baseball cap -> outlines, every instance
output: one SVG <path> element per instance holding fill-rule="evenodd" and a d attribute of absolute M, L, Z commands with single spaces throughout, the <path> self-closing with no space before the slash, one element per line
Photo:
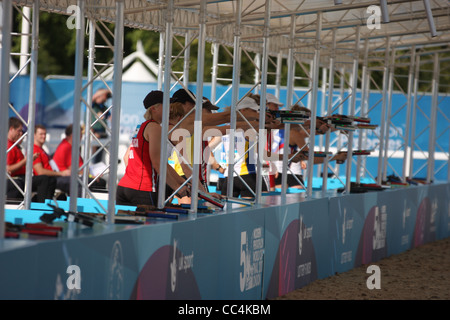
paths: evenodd
<path fill-rule="evenodd" d="M 211 110 L 216 110 L 221 109 L 217 106 L 212 104 L 210 100 L 208 98 L 204 97 L 203 98 L 203 102 L 202 107 L 204 108 L 213 111 Z"/>
<path fill-rule="evenodd" d="M 252 109 L 256 111 L 259 111 L 260 107 L 256 102 L 255 100 L 249 97 L 244 97 L 237 106 L 237 110 L 248 108 Z"/>
<path fill-rule="evenodd" d="M 158 90 L 154 90 L 147 94 L 148 95 L 144 98 L 143 102 L 145 109 L 147 109 L 152 106 L 159 103 L 163 103 L 163 92 Z"/>
<path fill-rule="evenodd" d="M 283 106 L 283 103 L 280 102 L 276 97 L 276 96 L 270 93 L 266 93 L 266 102 L 269 103 L 273 103 L 279 106 Z"/>
<path fill-rule="evenodd" d="M 178 90 L 172 95 L 172 101 L 175 102 L 182 102 L 180 103 L 190 102 L 194 104 L 195 104 L 195 95 L 189 90 L 189 93 L 184 89 L 183 88 Z M 194 98 L 193 98 L 188 94 L 191 93 L 191 94 Z"/>

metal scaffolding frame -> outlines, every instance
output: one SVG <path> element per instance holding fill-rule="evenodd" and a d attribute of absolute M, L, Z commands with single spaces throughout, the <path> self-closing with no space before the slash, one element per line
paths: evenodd
<path fill-rule="evenodd" d="M 441 71 L 438 66 L 440 51 L 450 43 L 450 14 L 448 2 L 444 0 L 424 1 L 362 1 L 350 0 L 337 5 L 332 1 L 324 0 L 299 2 L 292 0 L 281 1 L 258 0 L 250 2 L 239 1 L 185 0 L 120 0 L 71 0 L 67 1 L 51 0 L 2 0 L 2 45 L 0 85 L 2 114 L 8 114 L 9 86 L 9 62 L 11 47 L 12 6 L 33 6 L 41 10 L 67 15 L 68 5 L 77 5 L 80 11 L 75 64 L 75 86 L 74 109 L 74 123 L 81 123 L 82 87 L 84 24 L 87 17 L 89 24 L 98 21 L 115 24 L 114 39 L 114 61 L 113 98 L 110 150 L 110 159 L 117 159 L 119 137 L 123 32 L 124 26 L 160 32 L 160 74 L 157 85 L 164 93 L 163 134 L 168 132 L 168 107 L 172 77 L 178 72 L 171 70 L 171 60 L 162 57 L 172 57 L 172 40 L 175 35 L 185 37 L 186 48 L 182 80 L 185 88 L 189 82 L 188 73 L 190 57 L 189 45 L 196 36 L 199 41 L 197 72 L 197 98 L 195 110 L 196 120 L 201 121 L 201 101 L 203 92 L 204 42 L 213 42 L 214 58 L 219 47 L 233 47 L 233 76 L 230 89 L 232 97 L 230 125 L 233 130 L 236 126 L 236 106 L 239 100 L 241 52 L 253 52 L 261 56 L 261 105 L 265 105 L 269 57 L 276 57 L 278 68 L 286 58 L 289 68 L 287 90 L 287 108 L 295 103 L 295 76 L 292 72 L 294 61 L 311 63 L 309 102 L 312 117 L 319 115 L 318 88 L 320 67 L 324 76 L 329 71 L 328 77 L 323 76 L 322 92 L 328 92 L 327 112 L 333 111 L 335 77 L 341 77 L 340 92 L 336 93 L 340 109 L 347 102 L 349 114 L 369 115 L 368 101 L 371 69 L 367 52 L 384 52 L 382 118 L 380 129 L 378 184 L 385 178 L 388 165 L 389 130 L 393 117 L 390 106 L 395 75 L 395 54 L 397 50 L 411 49 L 407 96 L 407 121 L 412 118 L 404 137 L 404 144 L 410 151 L 408 176 L 405 161 L 401 178 L 411 177 L 415 142 L 414 124 L 417 119 L 418 93 L 422 48 L 429 48 L 433 56 L 432 102 L 427 163 L 427 182 L 432 181 L 435 171 L 434 155 L 437 141 L 443 134 L 435 131 L 436 118 L 444 112 L 439 107 L 438 90 Z M 108 222 L 114 222 L 115 196 L 117 177 L 117 161 L 110 161 L 108 182 L 110 193 L 108 204 Z M 217 75 L 218 62 L 213 62 L 212 103 L 218 102 L 214 86 L 218 80 Z M 32 44 L 30 75 L 36 72 L 37 45 Z M 363 70 L 361 77 L 361 108 L 356 107 L 360 64 Z M 349 154 L 346 166 L 347 191 L 349 186 L 353 159 Z M 261 197 L 261 164 L 259 160 L 256 199 Z M 86 179 L 78 180 L 77 166 L 72 166 L 72 181 L 86 184 Z M 78 145 L 74 144 L 71 163 L 78 163 Z M 0 136 L 6 136 L 7 120 L 2 116 Z M 308 197 L 312 191 L 312 170 L 308 170 Z M 35 100 L 30 86 L 30 114 L 33 115 Z M 367 10 L 373 6 L 381 6 L 381 17 Z M 198 185 L 193 179 L 193 200 L 195 210 Z M 310 144 L 315 145 L 315 122 L 312 122 Z M 351 74 L 347 86 L 349 94 L 344 98 L 345 74 Z M 353 133 L 349 132 L 347 146 L 349 152 L 353 147 Z M 0 186 L 0 203 L 5 203 L 5 188 Z M 357 161 L 357 177 L 364 167 L 364 161 Z M 76 198 L 72 197 L 69 210 L 76 211 Z M 308 167 L 313 168 L 313 153 L 309 152 Z M 6 166 L 6 156 L 2 153 L 0 157 L 0 166 Z M 165 169 L 161 173 L 160 188 L 165 185 Z M 4 223 L 4 208 L 0 205 L 0 224 Z M 286 194 L 286 179 L 283 178 L 282 196 Z M 277 74 L 276 89 L 278 95 L 281 83 Z M 233 132 L 229 149 L 235 150 Z M 232 179 L 228 179 L 228 193 L 232 191 Z M 264 129 L 264 117 L 260 117 L 260 129 Z M 71 192 L 76 193 L 77 183 L 72 183 Z M 194 161 L 193 172 L 198 175 L 198 167 Z M 6 149 L 6 141 L 1 140 L 0 148 Z M 163 204 L 165 195 L 162 191 L 159 206 Z M 78 126 L 74 126 L 74 136 L 80 133 Z M 27 171 L 31 172 L 31 161 L 27 161 Z M 6 173 L 0 173 L 0 180 L 6 180 Z M 359 147 L 364 145 L 364 136 L 358 142 Z M 195 142 L 197 146 L 201 138 L 197 133 Z M 374 27 L 369 21 L 380 22 Z M 325 149 L 332 143 L 328 140 L 325 144 Z M 32 120 L 28 129 L 35 127 Z M 0 239 L 5 234 L 0 228 Z M 323 97 L 321 110 L 325 110 Z M 161 143 L 162 148 L 167 148 L 166 143 Z M 323 168 L 331 167 L 328 162 Z"/>

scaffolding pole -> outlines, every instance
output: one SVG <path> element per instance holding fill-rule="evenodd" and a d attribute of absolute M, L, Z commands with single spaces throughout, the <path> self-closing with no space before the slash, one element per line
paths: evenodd
<path fill-rule="evenodd" d="M 416 55 L 415 64 L 414 83 L 413 87 L 412 106 L 411 132 L 411 145 L 409 157 L 410 162 L 409 173 L 409 178 L 413 178 L 414 157 L 415 139 L 415 127 L 417 115 L 418 89 L 419 85 L 420 65 L 420 55 Z"/>
<path fill-rule="evenodd" d="M 89 26 L 88 58 L 87 79 L 88 81 L 86 102 L 92 107 L 93 89 L 94 70 L 95 56 L 95 22 L 92 18 L 88 20 Z M 91 153 L 91 141 L 90 137 L 91 133 L 91 109 L 88 107 L 86 107 L 85 120 L 85 131 L 84 136 L 85 140 L 84 158 L 85 160 L 90 159 Z M 88 187 L 89 181 L 89 170 L 83 170 L 83 184 Z M 85 197 L 86 193 L 85 187 L 82 190 L 82 197 Z"/>
<path fill-rule="evenodd" d="M 160 166 L 158 189 L 158 208 L 161 209 L 165 206 L 165 201 L 166 175 L 167 173 L 167 137 L 169 120 L 170 106 L 170 92 L 171 70 L 172 40 L 172 35 L 174 8 L 174 0 L 169 0 L 166 11 L 165 43 L 164 47 L 165 51 L 163 82 L 163 110 L 161 127 L 161 143 Z M 160 51 L 160 61 L 163 59 Z"/>
<path fill-rule="evenodd" d="M 369 90 L 368 89 L 368 84 L 369 80 L 368 75 L 368 47 L 369 41 L 367 38 L 365 41 L 363 65 L 362 70 L 361 90 L 362 88 L 361 97 L 361 101 L 360 114 L 363 118 L 367 116 L 368 94 Z M 356 183 L 359 184 L 361 179 L 361 176 L 363 172 L 362 163 L 362 156 L 357 156 Z M 358 149 L 365 149 L 366 137 L 366 133 L 364 129 L 359 133 L 358 140 Z"/>
<path fill-rule="evenodd" d="M 202 112 L 203 90 L 203 78 L 204 68 L 205 46 L 206 24 L 206 0 L 202 0 L 200 4 L 199 23 L 198 51 L 197 62 L 197 90 L 195 110 L 194 141 L 193 157 L 192 184 L 191 203 L 190 214 L 195 216 L 198 208 L 198 198 L 199 180 L 200 168 L 202 161 L 208 162 L 208 157 L 203 158 L 202 142 L 203 138 L 202 131 Z"/>
<path fill-rule="evenodd" d="M 352 93 L 350 107 L 350 115 L 353 116 L 355 115 L 355 111 L 357 90 L 358 77 L 359 57 L 358 58 L 359 52 L 360 33 L 360 29 L 361 28 L 357 27 L 356 34 L 354 55 L 353 59 L 352 78 L 351 87 L 352 85 Z M 345 191 L 350 194 L 351 180 L 352 159 L 353 141 L 353 133 L 354 132 L 350 131 L 348 137 L 347 149 L 346 170 L 346 184 Z"/>
<path fill-rule="evenodd" d="M 291 17 L 291 27 L 290 32 L 288 56 L 287 61 L 288 68 L 287 83 L 287 88 L 286 105 L 288 109 L 292 108 L 293 100 L 293 94 L 295 71 L 294 49 L 295 31 L 296 20 L 294 14 Z M 287 182 L 288 168 L 289 164 L 288 159 L 290 152 L 289 144 L 290 134 L 290 125 L 288 122 L 284 127 L 284 136 L 283 157 L 282 166 L 283 170 L 281 180 L 281 195 L 282 203 L 285 203 L 287 191 Z"/>
<path fill-rule="evenodd" d="M 37 67 L 38 63 L 38 54 L 39 32 L 39 1 L 35 0 L 33 4 L 32 21 L 32 45 L 31 50 L 30 73 L 29 95 L 27 127 L 28 136 L 27 143 L 26 171 L 25 180 L 25 209 L 29 210 L 31 206 L 32 196 L 32 178 L 33 172 L 32 167 L 33 167 L 34 135 L 35 122 L 36 100 Z"/>
<path fill-rule="evenodd" d="M 1 106 L 0 110 L 2 115 L 8 115 L 9 95 L 9 72 L 11 45 L 12 7 L 10 0 L 3 0 L 1 4 L 2 6 L 2 22 L 1 40 L 2 48 L 0 52 L 0 96 Z M 0 239 L 5 238 L 5 212 L 6 192 L 6 170 L 0 170 L 0 197 Z M 0 119 L 0 137 L 7 137 L 8 131 L 8 117 L 2 116 Z M 0 152 L 0 168 L 6 168 L 7 162 L 7 156 L 6 152 Z M 7 150 L 7 139 L 2 138 L 0 141 L 0 150 Z"/>
<path fill-rule="evenodd" d="M 414 45 L 411 50 L 410 65 L 408 76 L 407 97 L 407 108 L 405 122 L 406 125 L 405 130 L 405 148 L 403 161 L 402 172 L 402 182 L 405 183 L 407 176 L 407 165 L 412 166 L 411 162 L 407 162 L 409 160 L 407 151 L 414 146 L 410 146 L 410 134 L 411 120 L 412 98 L 412 94 L 414 83 L 414 69 L 416 60 L 415 55 L 416 57 L 416 50 Z"/>
<path fill-rule="evenodd" d="M 71 212 L 77 212 L 77 196 L 72 195 L 78 195 L 78 184 L 79 160 L 80 150 L 79 150 L 81 130 L 80 125 L 81 103 L 82 97 L 81 93 L 82 89 L 84 39 L 85 25 L 85 21 L 84 17 L 85 13 L 85 0 L 78 0 L 77 3 L 79 9 L 79 13 L 76 17 L 77 21 L 76 36 L 75 70 L 74 89 L 73 128 L 72 132 L 73 136 L 71 162 L 71 173 L 70 194 L 71 194 L 69 207 Z"/>
<path fill-rule="evenodd" d="M 311 101 L 311 118 L 310 125 L 309 148 L 307 178 L 308 183 L 307 186 L 307 196 L 311 198 L 312 192 L 313 177 L 314 165 L 314 155 L 315 137 L 317 109 L 318 76 L 319 74 L 320 50 L 320 45 L 322 25 L 322 12 L 317 12 L 317 21 L 316 34 L 314 55 L 311 78 L 312 78 L 312 88 L 311 99 L 308 101 Z"/>
<path fill-rule="evenodd" d="M 227 163 L 228 167 L 227 193 L 227 197 L 232 197 L 233 195 L 234 160 L 235 140 L 236 119 L 237 117 L 236 112 L 236 108 L 238 101 L 239 90 L 240 80 L 240 65 L 241 61 L 240 46 L 241 30 L 240 32 L 241 20 L 241 16 L 242 0 L 237 0 L 236 8 L 235 17 L 236 22 L 234 30 L 234 48 L 233 63 L 232 86 L 232 97 L 230 121 L 229 147 Z"/>
<path fill-rule="evenodd" d="M 432 96 L 431 113 L 429 130 L 430 130 L 429 138 L 428 151 L 428 164 L 427 177 L 426 182 L 431 183 L 434 179 L 434 171 L 435 159 L 434 159 L 436 144 L 436 130 L 438 102 L 439 80 L 440 75 L 439 58 L 439 53 L 434 53 L 433 69 L 432 90 Z"/>
<path fill-rule="evenodd" d="M 396 53 L 394 48 L 391 53 L 389 67 L 388 66 L 389 71 L 388 90 L 388 95 L 386 115 L 386 124 L 384 140 L 384 146 L 383 169 L 383 181 L 387 181 L 387 169 L 389 157 L 390 128 L 391 127 L 392 111 L 392 99 L 394 83 L 395 69 L 395 55 Z"/>
<path fill-rule="evenodd" d="M 118 0 L 116 3 L 116 20 L 114 34 L 114 65 L 113 88 L 113 94 L 112 119 L 110 162 L 110 166 L 108 184 L 109 195 L 108 202 L 108 209 L 107 222 L 111 224 L 114 223 L 115 209 L 115 205 L 117 185 L 118 150 L 119 143 L 120 121 L 121 102 L 122 92 L 122 76 L 123 54 L 123 43 L 124 39 L 123 35 L 124 27 L 124 0 Z"/>
<path fill-rule="evenodd" d="M 256 192 L 255 203 L 261 203 L 263 177 L 262 170 L 262 166 L 264 162 L 265 149 L 267 140 L 267 132 L 265 128 L 265 118 L 267 106 L 266 99 L 267 82 L 268 64 L 268 55 L 270 27 L 271 0 L 266 0 L 265 9 L 264 33 L 263 40 L 263 51 L 262 58 L 261 84 L 260 107 L 259 118 L 258 151 L 256 174 Z M 271 186 L 267 186 L 269 191 Z M 270 144 L 268 149 L 271 149 Z"/>
<path fill-rule="evenodd" d="M 379 146 L 378 144 L 379 152 L 378 161 L 377 180 L 377 184 L 381 185 L 383 177 L 383 165 L 384 145 L 385 127 L 386 117 L 387 97 L 387 91 L 389 75 L 389 70 L 388 66 L 389 62 L 390 44 L 390 36 L 387 39 L 387 47 L 385 53 L 385 57 L 383 71 L 383 78 L 382 101 L 382 108 L 380 118 L 380 125 Z"/>
<path fill-rule="evenodd" d="M 332 33 L 332 49 L 330 57 L 329 70 L 328 97 L 327 110 L 326 114 L 331 116 L 332 110 L 333 97 L 334 85 L 335 63 L 336 37 L 336 30 L 337 29 L 333 28 Z M 322 187 L 322 192 L 325 193 L 327 189 L 328 175 L 328 168 L 329 158 L 325 157 L 323 164 Z M 325 135 L 325 152 L 327 153 L 329 150 L 330 139 L 331 133 L 328 129 Z"/>

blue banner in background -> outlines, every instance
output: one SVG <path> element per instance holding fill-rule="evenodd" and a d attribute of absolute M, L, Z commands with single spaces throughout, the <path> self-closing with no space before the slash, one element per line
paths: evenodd
<path fill-rule="evenodd" d="M 72 123 L 74 81 L 72 77 L 43 79 L 38 76 L 36 95 L 36 122 L 46 125 L 50 134 L 48 146 L 51 155 L 62 138 L 65 126 Z M 122 92 L 120 133 L 121 139 L 127 141 L 134 131 L 137 125 L 143 122 L 145 110 L 143 106 L 143 100 L 149 91 L 157 89 L 157 83 L 122 82 Z M 406 97 L 401 93 L 395 92 L 392 96 L 392 125 L 389 129 L 389 150 L 399 150 L 389 158 L 388 175 L 401 176 L 405 149 L 403 144 L 406 128 Z M 447 181 L 447 160 L 444 150 L 449 150 L 449 137 L 445 132 L 448 126 L 447 120 L 450 116 L 450 109 L 442 107 L 450 104 L 450 96 L 440 96 L 439 101 L 439 109 L 445 116 L 438 116 L 436 127 L 437 145 L 435 159 L 435 181 Z M 11 101 L 22 117 L 27 118 L 29 91 L 29 76 L 19 76 L 11 83 L 10 92 Z M 416 134 L 415 145 L 415 150 L 428 151 L 429 135 L 429 121 L 417 121 L 413 125 Z M 370 92 L 368 106 L 372 106 L 369 115 L 373 124 L 381 125 L 381 94 L 377 92 Z M 216 97 L 220 97 L 216 104 L 220 107 L 220 111 L 231 105 L 231 91 L 227 91 L 229 87 L 219 85 L 216 89 Z M 431 113 L 431 94 L 424 94 L 418 102 L 418 120 Z M 418 152 L 413 163 L 413 172 L 415 177 L 426 177 L 426 167 L 421 167 L 425 160 L 421 159 L 424 153 Z M 367 145 L 365 149 L 378 149 L 380 127 L 374 130 L 367 130 Z M 378 157 L 370 156 L 366 158 L 366 170 L 375 178 L 377 174 Z M 349 98 L 335 113 L 349 114 Z M 248 85 L 240 85 L 239 98 L 245 95 L 252 87 Z M 206 83 L 203 90 L 205 97 L 211 98 L 211 85 Z M 106 88 L 105 82 L 97 81 L 93 85 L 93 92 L 101 88 Z M 358 148 L 357 142 L 362 130 L 355 130 L 354 135 L 354 148 Z M 281 88 L 280 93 L 280 101 L 285 104 L 286 88 Z M 296 89 L 297 95 L 302 96 L 308 89 Z M 191 83 L 187 88 L 196 93 L 196 85 Z M 315 145 L 319 145 L 323 136 L 317 136 Z M 83 106 L 81 118 L 85 123 L 85 108 Z M 328 100 L 321 98 L 322 92 L 318 91 L 318 101 Z M 352 165 L 352 176 L 356 175 L 356 166 Z M 276 89 L 269 87 L 267 91 L 274 94 Z M 177 85 L 171 90 L 174 92 L 182 87 Z M 321 115 L 323 108 L 319 106 L 317 115 Z M 357 105 L 360 100 L 360 92 L 357 92 Z M 319 175 L 317 171 L 320 166 L 315 166 L 315 176 Z M 108 100 L 106 106 L 111 106 L 112 99 Z M 279 140 L 280 146 L 284 143 L 282 136 Z M 215 154 L 217 160 L 221 159 L 220 154 Z M 86 99 L 86 89 L 83 93 L 83 98 Z M 108 86 L 112 88 L 112 82 L 108 81 Z M 8 116 L 15 116 L 11 110 Z M 365 178 L 370 176 L 364 172 Z M 306 101 L 301 102 L 307 106 Z M 86 85 L 85 79 L 82 85 Z"/>

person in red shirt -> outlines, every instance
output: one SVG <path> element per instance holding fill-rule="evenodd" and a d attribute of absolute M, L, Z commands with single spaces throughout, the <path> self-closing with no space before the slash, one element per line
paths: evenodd
<path fill-rule="evenodd" d="M 23 133 L 23 124 L 18 118 L 12 117 L 9 120 L 8 140 L 7 149 L 7 171 L 11 176 L 16 184 L 22 189 L 24 188 L 25 184 L 26 162 L 26 158 L 20 149 L 21 137 Z M 56 179 L 53 177 L 45 175 L 32 177 L 32 191 L 37 193 L 32 200 L 38 202 L 45 202 L 45 199 L 51 199 L 53 198 L 56 186 Z M 23 196 L 22 192 L 8 179 L 7 190 L 7 198 L 14 199 L 21 199 Z M 41 154 L 38 153 L 33 153 L 33 161 Z"/>
<path fill-rule="evenodd" d="M 127 165 L 125 173 L 118 184 L 116 195 L 116 204 L 133 206 L 142 205 L 152 205 L 156 206 L 158 201 L 158 180 L 160 165 L 161 132 L 163 92 L 154 90 L 147 95 L 143 102 L 146 112 L 144 118 L 147 120 L 137 127 L 130 147 L 127 151 L 128 157 Z M 171 166 L 167 164 L 167 185 L 174 190 L 178 189 L 185 181 Z M 169 125 L 171 128 L 174 122 L 182 118 L 184 111 L 181 103 L 170 103 L 171 110 L 170 115 Z M 181 197 L 190 196 L 190 190 L 188 185 L 185 186 L 179 190 L 177 196 Z"/>
<path fill-rule="evenodd" d="M 66 127 L 65 132 L 65 137 L 60 143 L 56 149 L 53 155 L 52 159 L 54 163 L 55 167 L 55 171 L 63 171 L 67 170 L 71 171 L 72 163 L 71 165 L 72 155 L 73 131 L 73 125 L 71 124 Z M 106 185 L 106 181 L 102 178 L 98 178 L 93 182 L 93 178 L 89 178 L 89 185 L 91 190 L 98 189 L 104 189 Z M 80 154 L 79 159 L 79 167 L 82 167 L 84 163 L 83 159 Z M 78 185 L 78 196 L 81 196 L 81 185 Z M 80 130 L 80 140 L 83 133 L 83 130 Z M 83 174 L 83 170 L 79 170 L 79 175 Z"/>
<path fill-rule="evenodd" d="M 66 194 L 70 194 L 70 177 L 71 173 L 70 169 L 66 169 L 61 171 L 54 171 L 50 163 L 50 157 L 43 148 L 45 141 L 46 141 L 47 131 L 45 126 L 38 124 L 35 126 L 34 141 L 34 146 L 33 153 L 38 154 L 37 158 L 33 162 L 33 171 L 34 175 L 38 176 L 43 175 L 52 176 L 56 177 L 56 188 L 66 193 Z"/>
<path fill-rule="evenodd" d="M 70 172 L 71 168 L 72 153 L 73 133 L 72 135 L 73 129 L 73 125 L 71 124 L 66 127 L 65 132 L 65 138 L 61 141 L 56 150 L 52 158 L 57 167 L 59 171 L 63 171 L 68 169 Z M 83 166 L 83 160 L 81 156 L 79 156 L 79 167 Z M 82 134 L 80 130 L 80 140 Z M 83 174 L 80 171 L 79 174 Z"/>

